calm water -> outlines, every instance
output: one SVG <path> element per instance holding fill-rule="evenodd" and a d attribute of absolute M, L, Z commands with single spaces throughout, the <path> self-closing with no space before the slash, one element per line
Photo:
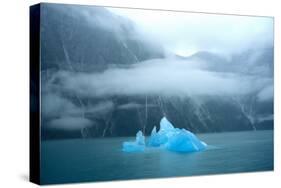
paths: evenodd
<path fill-rule="evenodd" d="M 42 149 L 41 158 L 42 162 L 41 173 L 41 178 L 42 184 L 63 183 L 69 182 L 92 181 L 120 180 L 133 179 L 184 176 L 239 172 L 266 171 L 273 170 L 273 131 L 257 131 L 255 132 L 240 132 L 230 133 L 204 134 L 198 135 L 200 139 L 204 141 L 209 145 L 208 150 L 201 152 L 184 154 L 171 152 L 155 148 L 150 148 L 142 153 L 125 153 L 121 151 L 122 142 L 134 139 L 125 137 L 119 138 L 87 139 L 57 140 L 55 141 L 42 141 L 41 147 Z"/>

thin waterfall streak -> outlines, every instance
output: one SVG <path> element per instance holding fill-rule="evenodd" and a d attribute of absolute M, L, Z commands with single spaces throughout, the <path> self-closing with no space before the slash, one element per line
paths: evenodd
<path fill-rule="evenodd" d="M 146 103 L 145 108 L 145 120 L 143 132 L 145 135 L 145 132 L 147 124 L 148 113 L 147 102 L 147 94 L 146 96 L 145 105 Z"/>
<path fill-rule="evenodd" d="M 82 109 L 83 114 L 82 117 L 85 117 L 85 106 L 81 99 L 80 98 L 76 93 L 75 96 L 77 99 Z"/>
<path fill-rule="evenodd" d="M 165 114 L 163 106 L 163 102 L 160 95 L 159 94 L 158 99 L 159 105 L 163 116 L 165 116 Z"/>
<path fill-rule="evenodd" d="M 109 128 L 108 124 L 103 131 L 102 137 L 105 137 L 105 134 L 108 128 Z"/>
<path fill-rule="evenodd" d="M 137 110 L 138 118 L 142 128 L 144 127 L 144 125 L 141 117 L 141 113 L 139 109 L 140 108 L 136 108 Z"/>
<path fill-rule="evenodd" d="M 68 65 L 71 70 L 71 71 L 75 71 L 71 63 L 70 58 L 68 52 L 65 47 L 63 42 L 62 41 L 62 46 L 63 50 L 66 60 L 66 61 Z"/>

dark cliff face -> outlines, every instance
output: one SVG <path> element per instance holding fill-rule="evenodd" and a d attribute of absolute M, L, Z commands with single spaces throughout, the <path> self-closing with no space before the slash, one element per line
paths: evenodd
<path fill-rule="evenodd" d="M 42 71 L 51 68 L 75 71 L 96 71 L 103 70 L 111 65 L 126 65 L 153 58 L 163 57 L 162 51 L 160 46 L 151 47 L 144 39 L 136 35 L 135 26 L 130 20 L 113 14 L 106 9 L 101 7 L 96 7 L 49 4 L 43 4 L 41 14 L 41 49 Z"/>
<path fill-rule="evenodd" d="M 56 75 L 68 72 L 77 74 L 84 73 L 101 73 L 108 69 L 121 68 L 126 68 L 146 60 L 157 58 L 164 58 L 164 53 L 161 46 L 145 39 L 137 33 L 135 24 L 127 19 L 116 15 L 101 7 L 43 4 L 41 14 L 41 56 L 42 128 L 42 139 L 87 138 L 113 136 L 134 136 L 138 130 L 142 130 L 147 136 L 155 125 L 159 129 L 159 121 L 164 115 L 177 127 L 187 129 L 197 133 L 204 132 L 212 132 L 235 131 L 273 128 L 273 119 L 269 117 L 273 112 L 273 100 L 259 102 L 256 92 L 243 97 L 226 97 L 207 96 L 200 98 L 187 97 L 183 98 L 153 95 L 135 96 L 117 95 L 98 97 L 81 95 L 77 92 L 71 92 L 63 87 L 61 77 Z M 178 57 L 179 59 L 200 60 L 208 63 L 208 69 L 214 71 L 236 71 L 247 74 L 262 74 L 273 79 L 273 48 L 265 49 L 261 49 L 260 53 L 254 59 L 251 51 L 235 55 L 230 62 L 224 58 L 208 52 L 201 52 L 189 57 Z M 260 71 L 259 66 L 268 66 Z M 111 79 L 115 79 L 113 74 Z"/>

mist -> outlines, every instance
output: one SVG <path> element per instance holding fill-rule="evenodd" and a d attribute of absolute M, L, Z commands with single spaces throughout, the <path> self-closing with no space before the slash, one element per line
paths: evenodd
<path fill-rule="evenodd" d="M 51 120 L 48 124 L 48 128 L 57 129 L 75 130 L 79 130 L 86 127 L 88 127 L 93 124 L 92 123 L 89 119 L 81 117 L 73 117 L 65 116 L 67 117 L 62 117 Z"/>
<path fill-rule="evenodd" d="M 158 96 L 175 97 L 210 96 L 237 96 L 246 95 L 253 92 L 259 92 L 265 88 L 272 82 L 271 78 L 232 72 L 218 72 L 207 70 L 205 66 L 201 62 L 171 59 L 158 59 L 141 62 L 128 68 L 114 68 L 108 69 L 101 73 L 81 73 L 61 71 L 56 74 L 56 78 L 60 80 L 61 85 L 58 86 L 62 88 L 67 92 L 74 93 L 80 96 L 87 97 L 109 97 L 118 95 L 131 96 Z"/>
<path fill-rule="evenodd" d="M 187 56 L 199 51 L 208 51 L 218 53 L 228 57 L 235 53 L 239 53 L 248 49 L 269 47 L 273 45 L 273 23 L 274 21 L 272 17 L 250 16 L 228 15 L 218 14 L 198 13 L 186 12 L 168 11 L 133 9 L 107 8 L 112 12 L 116 14 L 132 20 L 138 29 L 139 33 L 145 37 L 162 44 L 168 53 L 174 53 L 178 55 Z"/>
<path fill-rule="evenodd" d="M 261 103 L 266 103 L 273 100 L 273 18 L 269 17 L 222 15 L 165 11 L 157 11 L 148 10 L 90 7 L 80 6 L 76 7 L 60 5 L 61 7 L 54 8 L 73 24 L 66 24 L 62 27 L 57 27 L 57 21 L 50 30 L 50 24 L 45 24 L 45 30 L 49 29 L 44 41 L 43 50 L 47 55 L 42 61 L 44 76 L 42 87 L 42 112 L 44 119 L 44 125 L 50 128 L 77 130 L 98 124 L 108 127 L 106 119 L 111 116 L 113 112 L 120 110 L 124 113 L 145 108 L 156 108 L 156 104 L 141 104 L 137 99 L 151 97 L 178 98 L 197 101 L 197 99 L 226 99 L 230 104 L 233 99 L 243 99 L 234 104 L 239 106 L 247 105 L 248 95 Z M 247 118 L 253 116 L 248 114 L 247 109 L 241 106 L 241 114 Z M 262 120 L 272 116 L 271 111 L 264 116 L 258 116 Z M 53 37 L 55 29 L 60 29 L 58 39 Z M 123 101 L 113 101 L 119 97 L 127 100 Z M 52 20 L 57 20 L 56 15 Z M 199 120 L 202 114 L 198 114 Z"/>

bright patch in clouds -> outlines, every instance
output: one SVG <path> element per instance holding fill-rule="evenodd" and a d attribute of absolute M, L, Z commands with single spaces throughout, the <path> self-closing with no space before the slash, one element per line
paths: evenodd
<path fill-rule="evenodd" d="M 273 18 L 269 17 L 247 16 L 224 15 L 197 13 L 180 12 L 170 11 L 159 11 L 136 9 L 107 8 L 114 13 L 128 18 L 135 22 L 138 31 L 147 38 L 151 38 L 153 41 L 161 43 L 167 51 L 170 51 L 179 55 L 189 55 L 197 51 L 206 51 L 217 52 L 228 55 L 234 53 L 245 51 L 249 48 L 259 48 L 273 45 Z"/>

